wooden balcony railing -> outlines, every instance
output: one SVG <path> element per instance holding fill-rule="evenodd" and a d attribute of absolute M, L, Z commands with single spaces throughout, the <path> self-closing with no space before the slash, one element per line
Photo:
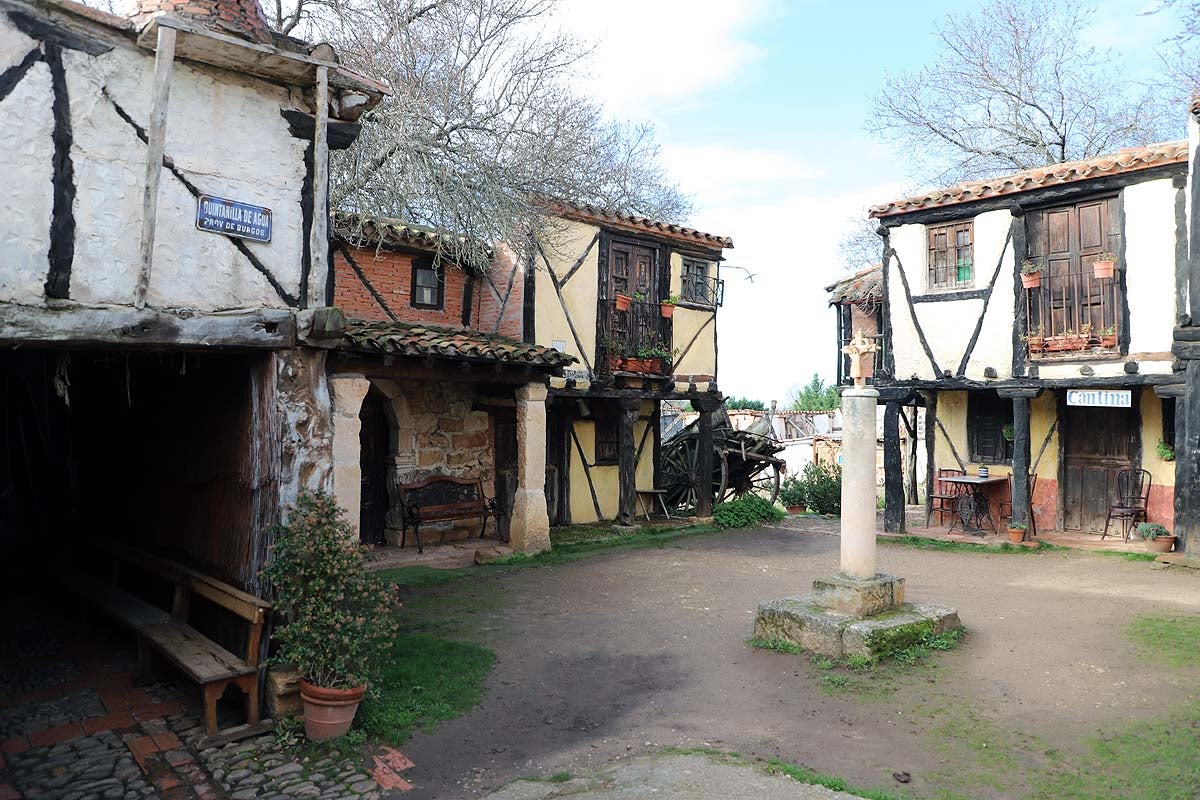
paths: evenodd
<path fill-rule="evenodd" d="M 1028 312 L 1027 330 L 1024 339 L 1031 358 L 1050 358 L 1092 353 L 1119 353 L 1120 303 L 1118 282 L 1113 278 L 1096 278 L 1090 264 L 1085 264 L 1082 270 L 1052 274 L 1042 271 L 1040 287 L 1025 289 Z"/>
<path fill-rule="evenodd" d="M 663 317 L 659 303 L 633 302 L 627 310 L 618 310 L 614 299 L 602 299 L 599 306 L 601 339 L 597 344 L 597 371 L 603 373 L 628 372 L 669 375 L 672 369 L 672 320 Z"/>

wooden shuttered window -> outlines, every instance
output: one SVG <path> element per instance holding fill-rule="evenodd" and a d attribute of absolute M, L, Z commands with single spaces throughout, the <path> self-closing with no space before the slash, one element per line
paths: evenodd
<path fill-rule="evenodd" d="M 619 464 L 619 429 L 618 415 L 596 403 L 594 413 L 594 464 L 598 466 Z"/>
<path fill-rule="evenodd" d="M 970 461 L 982 464 L 1010 464 L 1012 460 L 1013 443 L 1004 436 L 1006 428 L 1010 431 L 1013 420 L 1012 401 L 998 396 L 995 392 L 971 392 L 968 396 L 967 431 Z"/>
<path fill-rule="evenodd" d="M 928 227 L 927 290 L 970 288 L 974 283 L 973 244 L 973 223 L 969 221 Z"/>

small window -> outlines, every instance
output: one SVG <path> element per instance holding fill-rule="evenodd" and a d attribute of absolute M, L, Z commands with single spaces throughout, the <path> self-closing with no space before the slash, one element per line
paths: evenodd
<path fill-rule="evenodd" d="M 973 257 L 973 223 L 967 222 L 928 228 L 929 249 L 927 267 L 928 271 L 927 286 L 928 290 L 945 289 L 958 289 L 970 287 L 974 282 Z"/>
<path fill-rule="evenodd" d="M 711 285 L 709 279 L 709 270 L 710 262 L 691 258 L 683 258 L 681 276 L 681 300 L 706 305 L 713 305 L 714 299 Z"/>
<path fill-rule="evenodd" d="M 618 421 L 616 415 L 605 413 L 597 413 L 594 418 L 594 459 L 595 465 L 614 465 L 618 464 L 619 440 Z"/>
<path fill-rule="evenodd" d="M 1013 415 L 1012 401 L 1000 397 L 993 392 L 971 392 L 968 398 L 968 416 L 967 420 L 970 461 L 981 464 L 1011 464 L 1013 449 L 1012 435 Z"/>
<path fill-rule="evenodd" d="M 413 261 L 411 305 L 416 308 L 439 309 L 443 308 L 444 300 L 444 273 L 442 268 L 429 259 L 422 259 Z"/>
<path fill-rule="evenodd" d="M 1175 434 L 1176 430 L 1176 398 L 1161 398 L 1162 408 L 1162 441 L 1174 449 L 1176 442 Z"/>

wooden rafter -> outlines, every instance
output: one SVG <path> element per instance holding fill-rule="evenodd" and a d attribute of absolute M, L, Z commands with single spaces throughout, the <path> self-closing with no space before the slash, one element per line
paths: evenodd
<path fill-rule="evenodd" d="M 569 424 L 571 437 L 574 443 L 585 473 L 585 477 L 587 481 L 597 519 L 603 519 L 603 515 L 596 491 L 594 483 L 591 476 L 589 464 L 572 422 Z M 567 467 L 569 471 L 569 463 Z"/>

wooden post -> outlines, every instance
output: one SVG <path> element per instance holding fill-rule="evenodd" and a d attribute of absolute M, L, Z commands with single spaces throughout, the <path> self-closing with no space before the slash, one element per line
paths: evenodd
<path fill-rule="evenodd" d="M 884 482 L 885 498 L 884 529 L 888 532 L 899 532 L 905 530 L 905 511 L 903 477 L 899 436 L 899 425 L 900 403 L 895 400 L 890 400 L 885 403 L 884 422 Z"/>
<path fill-rule="evenodd" d="M 1030 432 L 1030 399 L 1025 397 L 1014 397 L 1012 401 L 1013 405 L 1013 431 L 1012 492 L 1011 503 L 1013 524 L 1028 524 L 1032 512 L 1029 491 L 1030 482 L 1029 475 L 1031 453 Z"/>
<path fill-rule="evenodd" d="M 159 24 L 157 30 L 157 41 L 150 116 L 147 132 L 147 141 L 140 250 L 140 269 L 135 289 L 134 306 L 139 309 L 144 308 L 152 269 L 156 219 L 161 172 L 164 153 L 168 106 L 176 40 L 176 29 Z"/>
<path fill-rule="evenodd" d="M 634 398 L 623 398 L 619 401 L 620 413 L 618 431 L 618 468 L 619 490 L 618 524 L 622 526 L 632 526 L 636 524 L 636 471 L 637 467 L 636 452 L 636 444 L 634 440 L 634 427 L 640 408 L 641 400 Z"/>
<path fill-rule="evenodd" d="M 321 65 L 316 68 L 314 91 L 315 99 L 315 114 L 313 158 L 313 219 L 310 231 L 310 254 L 309 285 L 305 291 L 309 306 L 322 306 L 332 302 L 332 298 L 323 297 L 329 263 L 328 211 L 329 157 L 327 130 L 329 97 L 328 90 L 328 67 Z"/>
<path fill-rule="evenodd" d="M 925 401 L 925 436 L 926 458 L 926 499 L 925 503 L 926 517 L 926 527 L 929 524 L 932 512 L 932 494 L 935 490 L 936 474 L 935 449 L 936 445 L 937 393 L 932 391 L 922 393 Z"/>
<path fill-rule="evenodd" d="M 912 405 L 912 418 L 910 422 L 906 412 L 901 408 L 900 418 L 905 427 L 907 435 L 907 445 L 905 467 L 905 505 L 917 505 L 919 501 L 917 474 L 918 448 L 917 438 L 918 426 L 918 405 Z"/>
<path fill-rule="evenodd" d="M 1176 422 L 1176 458 L 1174 534 L 1178 537 L 1176 547 L 1192 556 L 1200 555 L 1200 360 L 1186 360 L 1186 395 L 1177 399 Z"/>
<path fill-rule="evenodd" d="M 713 412 L 720 406 L 719 402 L 703 401 L 693 401 L 694 406 L 699 410 L 698 427 L 698 449 L 696 461 L 696 504 L 695 515 L 702 518 L 711 516 L 714 502 L 713 493 L 714 448 L 713 429 Z"/>

